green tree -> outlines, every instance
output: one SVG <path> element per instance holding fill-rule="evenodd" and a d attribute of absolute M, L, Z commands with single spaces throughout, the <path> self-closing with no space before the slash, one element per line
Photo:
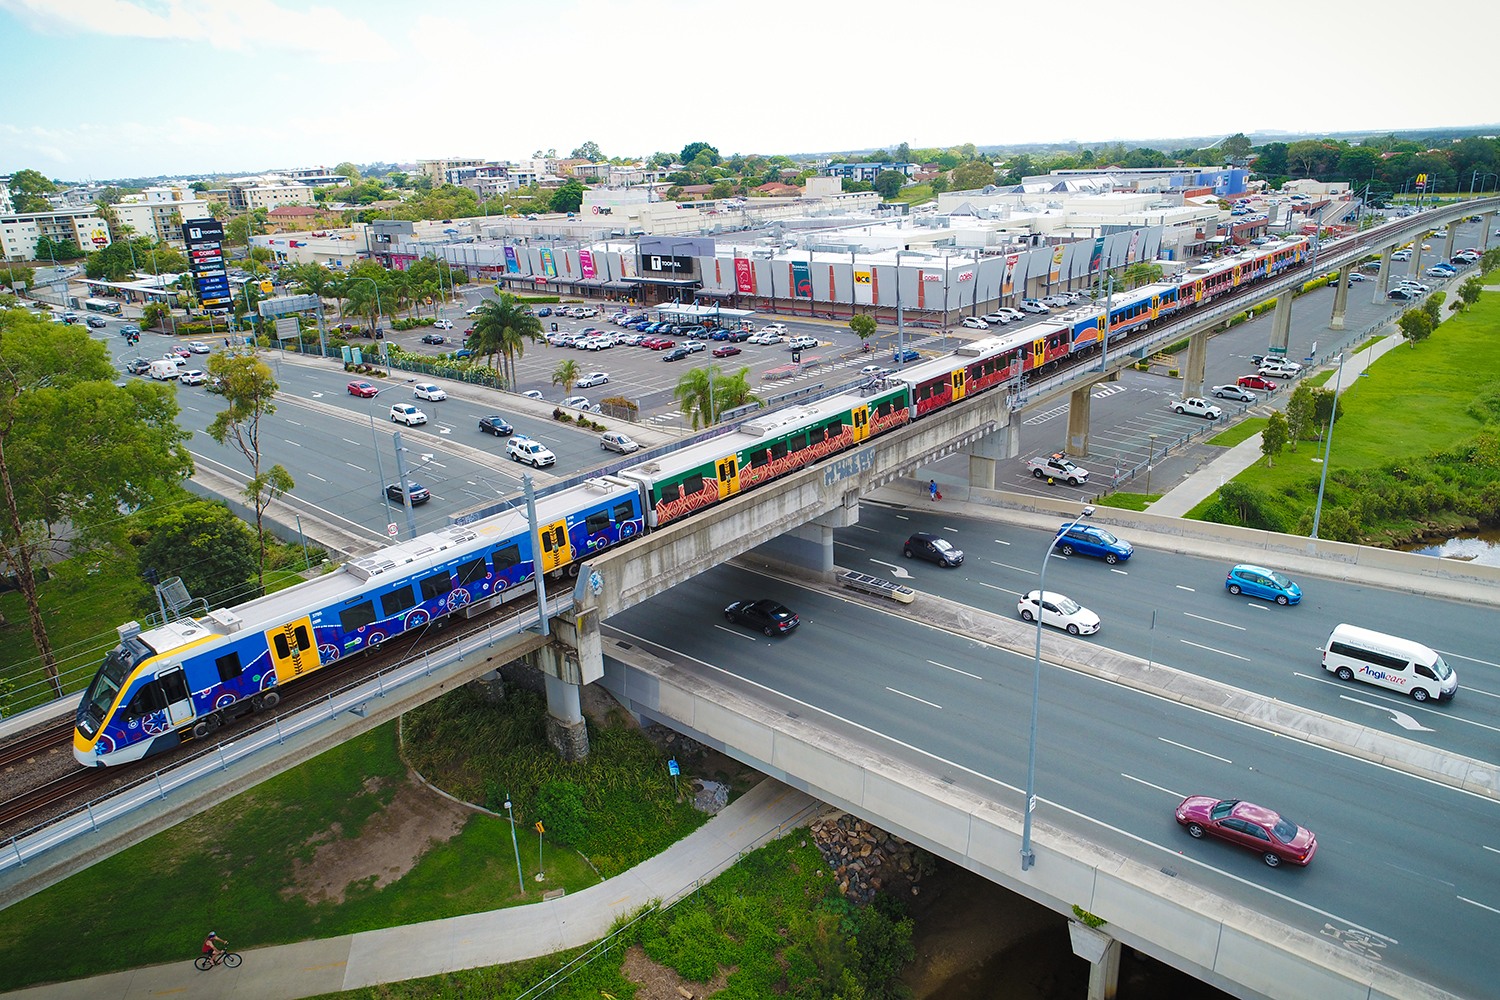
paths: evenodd
<path fill-rule="evenodd" d="M 352 183 L 356 183 L 360 181 L 361 177 L 361 173 L 357 167 L 351 162 L 346 161 L 340 163 L 333 168 L 332 173 L 346 177 Z"/>
<path fill-rule="evenodd" d="M 1127 288 L 1134 288 L 1160 281 L 1164 272 L 1162 266 L 1149 261 L 1139 261 L 1126 267 L 1122 274 L 1122 278 L 1127 284 Z"/>
<path fill-rule="evenodd" d="M 1473 306 L 1478 300 L 1483 290 L 1483 280 L 1477 276 L 1468 278 L 1458 289 L 1458 295 L 1464 307 Z"/>
<path fill-rule="evenodd" d="M 120 509 L 151 503 L 165 486 L 191 474 L 192 460 L 183 443 L 188 436 L 176 426 L 176 394 L 164 387 L 138 381 L 119 387 L 105 345 L 88 337 L 88 329 L 40 320 L 24 309 L 0 310 L 0 484 L 4 521 L 0 526 L 4 562 L 15 571 L 30 622 L 33 642 L 56 693 L 62 694 L 55 660 L 37 599 L 34 561 L 42 551 L 66 546 L 76 554 L 110 537 L 118 529 Z"/>
<path fill-rule="evenodd" d="M 585 159 L 592 163 L 604 162 L 607 158 L 597 143 L 591 140 L 584 142 L 578 147 L 572 150 L 570 158 Z"/>
<path fill-rule="evenodd" d="M 153 301 L 143 306 L 141 323 L 144 328 L 155 329 L 162 329 L 166 327 L 171 313 L 167 305 L 163 303 Z"/>
<path fill-rule="evenodd" d="M 1285 417 L 1290 448 L 1294 453 L 1313 417 L 1314 407 L 1313 392 L 1311 386 L 1304 382 L 1295 389 L 1288 401 L 1285 411 Z"/>
<path fill-rule="evenodd" d="M 718 164 L 720 160 L 719 152 L 717 148 L 705 142 L 694 142 L 686 145 L 681 152 L 678 162 L 686 166 L 694 164 L 703 154 L 707 154 L 706 166 L 712 166 Z"/>
<path fill-rule="evenodd" d="M 1281 176 L 1288 173 L 1288 144 L 1280 142 L 1271 142 L 1261 147 L 1254 163 L 1255 171 L 1263 176 Z"/>
<path fill-rule="evenodd" d="M 1313 401 L 1312 420 L 1320 440 L 1326 427 L 1332 422 L 1336 422 L 1342 415 L 1342 402 L 1332 388 L 1318 388 L 1313 391 Z"/>
<path fill-rule="evenodd" d="M 157 570 L 160 577 L 179 576 L 190 593 L 206 599 L 212 607 L 236 603 L 243 598 L 243 588 L 256 569 L 256 540 L 250 529 L 221 502 L 192 499 L 149 511 L 142 517 L 142 526 L 150 535 L 139 551 L 139 565 Z"/>
<path fill-rule="evenodd" d="M 761 400 L 753 394 L 749 386 L 749 368 L 745 367 L 733 375 L 726 376 L 718 365 L 712 364 L 705 367 L 691 369 L 682 375 L 673 391 L 673 397 L 681 406 L 682 412 L 692 414 L 693 429 L 715 425 L 723 412 L 751 403 L 761 404 Z"/>
<path fill-rule="evenodd" d="M 10 190 L 12 205 L 17 213 L 46 212 L 52 207 L 46 195 L 57 192 L 57 186 L 38 171 L 30 168 L 14 172 L 10 177 L 8 186 Z"/>
<path fill-rule="evenodd" d="M 962 164 L 952 171 L 953 184 L 959 190 L 972 190 L 982 188 L 995 182 L 995 170 L 990 163 L 980 160 L 974 160 Z"/>
<path fill-rule="evenodd" d="M 1274 466 L 1274 460 L 1286 446 L 1290 436 L 1286 418 L 1281 412 L 1275 411 L 1270 416 L 1265 427 L 1262 432 L 1262 454 L 1266 457 L 1268 467 Z"/>
<path fill-rule="evenodd" d="M 714 184 L 710 193 L 711 197 L 717 200 L 727 199 L 734 194 L 734 186 L 730 181 L 722 180 Z"/>
<path fill-rule="evenodd" d="M 1427 338 L 1432 332 L 1433 326 L 1431 317 L 1421 308 L 1404 311 L 1398 320 L 1398 325 L 1411 346 L 1415 347 L 1419 343 Z"/>
<path fill-rule="evenodd" d="M 1427 314 L 1432 322 L 1433 330 L 1438 325 L 1441 315 L 1441 307 L 1446 298 L 1446 292 L 1440 290 L 1430 294 L 1422 304 L 1422 308 Z"/>
<path fill-rule="evenodd" d="M 858 314 L 851 317 L 848 324 L 849 327 L 861 341 L 862 345 L 876 332 L 878 324 L 874 317 L 864 314 Z"/>
<path fill-rule="evenodd" d="M 904 173 L 894 170 L 885 170 L 878 174 L 872 183 L 874 190 L 880 194 L 885 201 L 892 201 L 905 185 L 907 180 Z"/>
<path fill-rule="evenodd" d="M 935 195 L 947 191 L 949 184 L 949 180 L 946 175 L 940 173 L 935 176 L 928 182 L 930 188 Z"/>
<path fill-rule="evenodd" d="M 585 190 L 583 185 L 575 180 L 570 180 L 553 192 L 550 201 L 551 210 L 555 212 L 576 213 L 581 206 Z"/>
<path fill-rule="evenodd" d="M 1219 146 L 1227 158 L 1242 159 L 1249 156 L 1253 148 L 1251 141 L 1241 132 L 1228 137 Z"/>
<path fill-rule="evenodd" d="M 264 510 L 279 496 L 293 488 L 295 484 L 287 470 L 280 463 L 263 470 L 261 448 L 262 418 L 275 413 L 274 397 L 278 387 L 269 367 L 253 354 L 216 354 L 211 356 L 208 365 L 209 372 L 222 380 L 225 407 L 208 426 L 208 433 L 217 442 L 239 451 L 249 462 L 250 476 L 241 494 L 253 507 L 258 546 L 257 585 L 263 590 L 266 553 Z"/>
<path fill-rule="evenodd" d="M 503 360 L 506 385 L 516 385 L 515 361 L 523 355 L 526 341 L 537 342 L 543 339 L 542 323 L 512 295 L 502 293 L 498 298 L 483 301 L 474 317 L 472 347 L 476 354 L 486 357 L 493 367 L 493 357 L 498 353 Z"/>
<path fill-rule="evenodd" d="M 572 389 L 582 375 L 577 364 L 573 359 L 566 359 L 558 363 L 551 376 L 551 383 L 555 385 L 563 385 L 565 396 L 572 394 Z"/>

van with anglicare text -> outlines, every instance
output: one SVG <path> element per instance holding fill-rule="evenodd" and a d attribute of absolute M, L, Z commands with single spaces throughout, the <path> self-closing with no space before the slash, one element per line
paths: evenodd
<path fill-rule="evenodd" d="M 1347 624 L 1340 624 L 1332 631 L 1324 650 L 1323 667 L 1343 681 L 1358 680 L 1407 694 L 1420 702 L 1433 698 L 1440 701 L 1454 698 L 1458 685 L 1456 673 L 1436 651 L 1420 643 Z"/>

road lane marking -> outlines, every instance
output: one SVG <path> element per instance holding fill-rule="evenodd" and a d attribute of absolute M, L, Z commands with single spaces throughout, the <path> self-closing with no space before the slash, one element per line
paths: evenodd
<path fill-rule="evenodd" d="M 962 670 L 933 660 L 927 660 L 929 664 L 951 671 L 976 680 L 983 680 L 980 676 Z"/>
<path fill-rule="evenodd" d="M 731 635 L 751 641 L 755 641 L 754 636 L 749 635 L 740 630 L 715 623 L 715 628 L 730 633 Z"/>
<path fill-rule="evenodd" d="M 344 443 L 348 444 L 354 447 L 361 447 L 360 443 L 352 441 L 346 438 L 343 438 Z"/>
<path fill-rule="evenodd" d="M 1183 639 L 1179 639 L 1179 642 L 1193 647 L 1246 662 L 1250 661 L 1248 657 L 1242 656 L 1212 647 L 1200 644 Z"/>
<path fill-rule="evenodd" d="M 885 689 L 891 692 L 936 709 L 941 710 L 942 706 L 891 687 L 887 686 Z"/>
<path fill-rule="evenodd" d="M 1500 733 L 1500 728 L 1446 712 L 1442 712 L 1405 698 L 1398 701 L 1384 697 L 1377 691 L 1373 691 L 1368 695 L 1383 702 L 1401 705 L 1403 710 L 1426 712 L 1441 717 L 1446 720 L 1470 725 L 1494 732 Z M 1294 671 L 1294 676 L 1330 686 L 1343 687 L 1345 682 L 1332 678 L 1327 679 Z"/>
<path fill-rule="evenodd" d="M 993 540 L 996 544 L 1005 545 L 1011 545 L 1012 543 L 1002 539 L 995 539 Z"/>
<path fill-rule="evenodd" d="M 352 463 L 346 462 L 345 464 L 363 473 L 367 473 L 367 470 Z"/>
<path fill-rule="evenodd" d="M 1500 909 L 1484 904 L 1462 896 L 1455 896 L 1461 901 L 1489 911 L 1493 913 L 1500 914 Z"/>
<path fill-rule="evenodd" d="M 1128 571 L 1112 567 L 1111 566 L 1110 572 L 1115 573 L 1121 575 L 1129 575 Z"/>
<path fill-rule="evenodd" d="M 1404 729 L 1425 732 L 1435 731 L 1420 724 L 1415 718 L 1408 714 L 1391 707 L 1361 700 L 1345 694 L 1340 696 L 1341 699 L 1390 713 L 1392 720 Z"/>
<path fill-rule="evenodd" d="M 1176 589 L 1185 591 L 1191 593 L 1195 593 L 1197 592 L 1195 588 L 1193 588 L 1181 585 L 1176 585 Z"/>
<path fill-rule="evenodd" d="M 1206 756 L 1226 764 L 1233 764 L 1232 760 L 1216 755 L 1200 749 L 1176 742 L 1166 738 L 1158 737 L 1159 741 L 1163 742 L 1178 748 Z"/>
<path fill-rule="evenodd" d="M 1170 795 L 1180 800 L 1187 798 L 1180 793 L 1164 787 L 1152 783 L 1124 772 L 1120 772 L 1122 777 Z"/>
<path fill-rule="evenodd" d="M 995 585 L 982 581 L 977 581 L 979 585 L 987 588 L 996 590 L 1014 597 L 1020 598 L 1020 593 L 1001 586 Z"/>
<path fill-rule="evenodd" d="M 284 442 L 287 444 L 298 447 L 304 447 L 301 443 L 297 441 L 289 439 L 284 439 Z"/>
<path fill-rule="evenodd" d="M 991 564 L 999 567 L 1019 572 L 1025 573 L 1029 575 L 1039 575 L 1035 569 L 1025 569 L 1021 567 L 1011 565 L 992 560 L 990 560 Z"/>
<path fill-rule="evenodd" d="M 1243 626 L 1235 625 L 1231 623 L 1209 618 L 1191 613 L 1184 612 L 1185 616 L 1209 623 L 1219 625 L 1241 631 L 1248 630 Z"/>
<path fill-rule="evenodd" d="M 1485 845 L 1479 845 L 1484 849 L 1491 852 L 1495 853 L 1500 854 L 1500 848 L 1496 848 Z"/>
<path fill-rule="evenodd" d="M 857 552 L 862 552 L 866 550 L 863 547 L 854 545 L 850 543 L 835 540 L 834 545 L 850 549 Z"/>
<path fill-rule="evenodd" d="M 1463 659 L 1475 663 L 1493 667 L 1500 667 L 1500 663 L 1489 661 L 1467 656 L 1444 650 L 1438 650 L 1446 659 L 1451 658 Z"/>

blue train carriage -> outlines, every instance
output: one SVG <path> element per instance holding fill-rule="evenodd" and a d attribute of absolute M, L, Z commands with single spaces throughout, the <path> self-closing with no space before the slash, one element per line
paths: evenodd
<path fill-rule="evenodd" d="M 530 592 L 521 586 L 534 575 L 533 540 L 523 511 L 511 510 L 473 524 L 441 529 L 355 559 L 327 575 L 241 605 L 144 630 L 134 621 L 119 627 L 120 643 L 107 654 L 77 711 L 73 754 L 85 767 L 127 763 L 207 735 L 227 721 L 280 703 L 280 689 L 350 654 L 361 652 L 454 611 L 467 615 Z M 589 553 L 644 531 L 640 496 L 633 483 L 592 481 L 538 500 L 544 568 L 562 572 Z"/>
<path fill-rule="evenodd" d="M 1179 296 L 1182 288 L 1175 282 L 1160 282 L 1146 285 L 1112 296 L 1108 304 L 1110 344 L 1134 332 L 1145 330 L 1160 319 L 1174 315 L 1182 306 Z"/>
<path fill-rule="evenodd" d="M 725 500 L 907 423 L 912 418 L 909 388 L 903 382 L 882 379 L 815 403 L 760 414 L 739 424 L 734 430 L 621 471 L 619 476 L 638 484 L 646 500 L 648 527 L 657 528 Z"/>

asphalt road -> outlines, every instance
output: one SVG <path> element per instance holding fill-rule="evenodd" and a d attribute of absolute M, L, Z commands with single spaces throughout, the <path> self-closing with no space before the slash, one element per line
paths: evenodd
<path fill-rule="evenodd" d="M 1067 670 L 1046 666 L 1044 671 L 1038 742 L 1038 821 L 1062 827 L 1246 904 L 1307 933 L 1333 937 L 1355 951 L 1464 996 L 1485 996 L 1492 987 L 1492 945 L 1500 915 L 1500 804 Z M 872 743 L 894 758 L 912 761 L 958 784 L 1019 803 L 1025 779 L 1032 660 L 902 618 L 731 567 L 722 567 L 611 619 L 606 628 L 674 651 L 684 669 L 711 674 L 752 696 Z M 1317 831 L 1320 851 L 1308 869 L 1268 869 L 1255 855 L 1214 841 L 1194 841 L 1176 826 L 1171 809 L 1187 794 L 1241 797 L 1270 806 Z M 783 600 L 800 613 L 803 624 L 790 636 L 771 639 L 724 622 L 721 609 L 732 599 L 765 596 Z"/>

